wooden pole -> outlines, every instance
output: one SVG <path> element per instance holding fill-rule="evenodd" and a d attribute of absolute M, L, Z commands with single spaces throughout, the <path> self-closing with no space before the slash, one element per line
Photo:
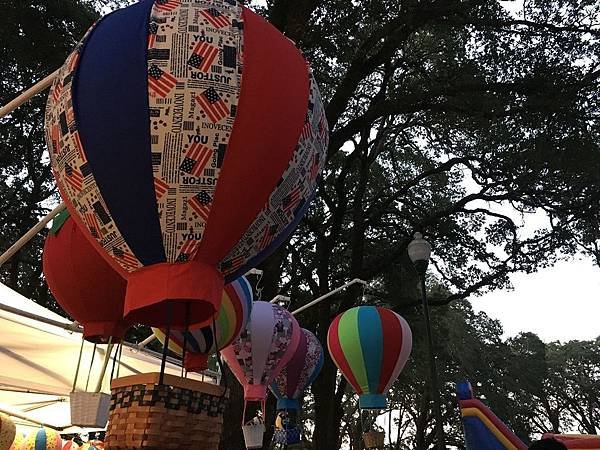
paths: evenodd
<path fill-rule="evenodd" d="M 58 214 L 66 208 L 64 202 L 55 208 L 49 213 L 37 224 L 33 227 L 14 244 L 1 255 L 0 256 L 0 267 L 7 261 L 16 253 L 38 233 Z"/>
<path fill-rule="evenodd" d="M 46 89 L 51 86 L 55 78 L 58 74 L 60 69 L 57 70 L 28 89 L 22 93 L 17 97 L 5 105 L 0 108 L 0 118 L 4 117 L 20 106 L 34 96 L 38 94 Z"/>

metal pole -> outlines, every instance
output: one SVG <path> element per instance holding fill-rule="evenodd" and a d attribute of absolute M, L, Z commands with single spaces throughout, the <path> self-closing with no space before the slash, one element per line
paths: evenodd
<path fill-rule="evenodd" d="M 34 96 L 38 94 L 50 86 L 53 82 L 55 78 L 59 73 L 60 69 L 58 69 L 48 76 L 37 83 L 33 86 L 22 93 L 17 97 L 2 107 L 0 109 L 0 119 L 20 106 Z"/>
<path fill-rule="evenodd" d="M 347 283 L 320 297 L 303 306 L 292 312 L 292 315 L 295 315 L 319 303 L 327 298 L 348 287 L 354 284 L 359 283 L 365 285 L 368 283 L 363 280 L 356 278 Z"/>
<path fill-rule="evenodd" d="M 65 209 L 65 204 L 61 203 L 49 213 L 33 227 L 27 232 L 21 238 L 0 256 L 0 267 L 7 261 L 16 253 L 28 242 L 44 228 L 48 222 L 49 222 L 58 214 Z"/>
<path fill-rule="evenodd" d="M 112 351 L 113 347 L 112 340 L 112 335 L 109 339 L 105 355 L 100 374 L 97 381 L 95 393 L 99 393 L 101 391 L 104 379 Z"/>
<path fill-rule="evenodd" d="M 425 279 L 425 273 L 419 273 L 421 284 L 422 294 L 423 312 L 425 320 L 428 345 L 429 362 L 431 383 L 431 393 L 433 402 L 434 410 L 436 434 L 436 448 L 439 450 L 446 450 L 441 409 L 438 376 L 433 345 L 433 341 L 430 320 L 429 308 L 427 299 Z"/>
<path fill-rule="evenodd" d="M 167 306 L 167 327 L 165 333 L 165 340 L 163 344 L 163 349 L 159 382 L 160 387 L 164 384 L 164 377 L 166 366 L 167 359 L 169 351 L 169 346 L 171 330 L 173 309 L 173 303 L 169 302 Z M 184 364 L 182 360 L 182 365 Z"/>
<path fill-rule="evenodd" d="M 153 334 L 149 336 L 148 337 L 138 344 L 137 344 L 140 349 L 144 348 L 149 344 L 155 340 L 157 339 L 155 335 Z"/>

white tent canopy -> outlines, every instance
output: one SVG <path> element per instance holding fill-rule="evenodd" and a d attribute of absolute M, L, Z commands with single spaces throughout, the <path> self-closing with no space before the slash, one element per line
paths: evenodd
<path fill-rule="evenodd" d="M 0 411 L 10 412 L 66 432 L 81 432 L 79 428 L 71 427 L 70 420 L 69 394 L 72 390 L 82 339 L 81 333 L 66 330 L 60 326 L 50 325 L 14 312 L 2 310 L 3 305 L 55 321 L 66 326 L 72 322 L 39 305 L 0 283 Z M 140 373 L 156 372 L 160 371 L 160 358 L 149 352 L 131 347 L 123 346 L 122 355 L 118 367 L 119 377 Z M 90 372 L 94 345 L 85 342 L 76 390 L 84 390 L 89 379 L 89 390 L 94 390 L 97 385 L 107 347 L 98 345 Z M 14 419 L 20 431 L 27 432 L 39 426 L 21 419 Z M 112 358 L 101 387 L 103 392 L 110 392 L 110 377 L 113 360 Z M 166 372 L 180 375 L 181 367 L 168 362 Z M 203 379 L 204 375 L 190 374 L 190 378 Z M 214 382 L 212 378 L 205 381 Z"/>

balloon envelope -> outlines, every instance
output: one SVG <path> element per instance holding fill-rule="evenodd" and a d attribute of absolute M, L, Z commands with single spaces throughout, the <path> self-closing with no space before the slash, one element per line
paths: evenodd
<path fill-rule="evenodd" d="M 43 255 L 43 270 L 48 286 L 59 304 L 71 317 L 83 326 L 85 338 L 93 342 L 107 342 L 111 336 L 114 342 L 122 339 L 130 324 L 123 320 L 123 312 L 126 286 L 126 282 L 102 257 L 93 247 L 72 218 L 59 217 L 58 220 L 66 219 L 60 226 L 53 226 L 46 239 Z"/>
<path fill-rule="evenodd" d="M 408 323 L 399 315 L 388 309 L 371 306 L 359 306 L 351 309 L 337 316 L 330 326 L 328 333 L 328 344 L 330 355 L 339 369 L 358 394 L 360 409 L 384 409 L 387 403 L 386 397 L 387 392 L 406 364 L 412 348 L 412 334 Z"/>
<path fill-rule="evenodd" d="M 22 449 L 22 445 L 25 439 L 24 435 L 20 432 L 16 432 L 12 445 L 10 446 L 10 450 L 20 450 Z"/>
<path fill-rule="evenodd" d="M 63 446 L 62 450 L 77 450 L 80 448 L 78 444 L 72 440 L 68 440 Z"/>
<path fill-rule="evenodd" d="M 4 414 L 0 414 L 0 450 L 9 450 L 14 442 L 16 434 L 16 427 L 14 423 L 10 417 Z"/>
<path fill-rule="evenodd" d="M 231 345 L 223 350 L 222 354 L 229 367 L 244 388 L 245 400 L 250 401 L 265 401 L 267 393 L 267 387 L 294 355 L 300 340 L 300 328 L 296 320 L 288 311 L 281 307 L 267 302 L 257 301 L 253 305 L 248 325 L 237 340 Z"/>
<path fill-rule="evenodd" d="M 226 347 L 239 337 L 240 332 L 245 328 L 253 305 L 253 297 L 252 288 L 245 276 L 240 278 L 225 286 L 219 313 L 216 318 L 213 331 L 213 324 L 200 328 L 190 329 L 185 340 L 185 331 L 179 331 L 175 330 L 171 332 L 169 345 L 169 349 L 182 357 L 184 342 L 186 342 L 186 354 L 184 364 L 185 368 L 190 371 L 199 371 L 207 369 L 207 361 L 209 356 Z M 165 340 L 165 331 L 153 327 L 153 332 L 163 345 Z M 216 339 L 214 332 L 216 330 Z"/>
<path fill-rule="evenodd" d="M 322 367 L 324 360 L 323 349 L 321 344 L 314 334 L 305 329 L 301 329 L 301 334 L 298 347 L 292 358 L 286 365 L 269 387 L 277 399 L 277 410 L 284 410 L 290 409 L 295 410 L 299 409 L 299 400 L 305 391 L 314 381 L 318 375 Z"/>
<path fill-rule="evenodd" d="M 31 432 L 26 438 L 21 447 L 22 450 L 62 450 L 62 440 L 60 435 L 57 431 L 47 428 L 41 428 Z"/>
<path fill-rule="evenodd" d="M 204 324 L 217 313 L 224 283 L 239 277 L 275 250 L 294 229 L 314 196 L 318 175 L 325 162 L 328 128 L 320 95 L 305 59 L 291 41 L 259 16 L 236 0 L 172 1 L 144 0 L 112 13 L 97 22 L 64 64 L 51 89 L 46 110 L 46 133 L 54 176 L 66 205 L 97 249 L 128 281 L 125 312 L 130 320 L 158 327 L 167 326 L 171 306 L 173 325 L 185 328 L 187 304 L 191 304 L 192 324 Z"/>

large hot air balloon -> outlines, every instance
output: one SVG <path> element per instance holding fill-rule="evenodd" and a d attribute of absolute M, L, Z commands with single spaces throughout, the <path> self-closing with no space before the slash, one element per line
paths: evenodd
<path fill-rule="evenodd" d="M 240 278 L 225 286 L 220 309 L 214 323 L 204 327 L 189 330 L 185 340 L 185 331 L 172 331 L 170 336 L 169 349 L 182 357 L 184 341 L 186 345 L 186 351 L 184 365 L 187 370 L 192 371 L 206 370 L 208 357 L 231 344 L 246 326 L 253 304 L 252 288 L 245 276 Z M 165 332 L 157 328 L 153 328 L 154 335 L 164 344 L 165 338 Z"/>
<path fill-rule="evenodd" d="M 46 110 L 46 133 L 54 176 L 69 211 L 100 253 L 128 280 L 125 308 L 127 319 L 157 327 L 205 324 L 218 312 L 224 282 L 232 281 L 267 257 L 292 232 L 314 196 L 318 175 L 324 164 L 328 132 L 322 101 L 308 64 L 293 43 L 258 15 L 235 0 L 180 1 L 144 0 L 106 16 L 95 24 L 63 66 L 51 89 Z"/>
<path fill-rule="evenodd" d="M 297 349 L 292 358 L 275 379 L 271 385 L 270 388 L 277 399 L 277 410 L 298 410 L 300 407 L 299 400 L 303 393 L 314 381 L 318 375 L 322 367 L 324 359 L 323 350 L 321 344 L 314 334 L 305 329 L 301 329 L 300 341 Z"/>
<path fill-rule="evenodd" d="M 94 342 L 106 342 L 112 337 L 114 342 L 122 339 L 130 324 L 123 320 L 123 315 L 126 281 L 101 257 L 81 231 L 72 218 L 59 215 L 46 239 L 43 255 L 43 270 L 48 286 L 59 304 L 69 315 L 83 326 L 85 339 Z"/>
<path fill-rule="evenodd" d="M 21 450 L 62 450 L 62 440 L 60 435 L 57 431 L 47 428 L 41 428 L 31 432 L 22 444 Z"/>
<path fill-rule="evenodd" d="M 387 392 L 406 364 L 412 348 L 412 334 L 408 323 L 400 316 L 394 312 L 385 308 L 370 306 L 359 306 L 351 309 L 337 316 L 330 326 L 328 333 L 328 345 L 331 356 L 338 368 L 359 395 L 359 405 L 361 409 L 384 409 L 387 403 Z"/>
<path fill-rule="evenodd" d="M 0 450 L 9 450 L 14 442 L 16 434 L 16 427 L 14 423 L 10 417 L 4 414 L 0 414 Z"/>
<path fill-rule="evenodd" d="M 231 370 L 243 386 L 246 401 L 265 401 L 267 394 L 267 388 L 278 374 L 294 355 L 300 340 L 301 330 L 296 320 L 288 311 L 281 307 L 267 302 L 257 301 L 253 305 L 248 325 L 237 340 L 231 345 L 223 350 L 222 354 Z"/>

